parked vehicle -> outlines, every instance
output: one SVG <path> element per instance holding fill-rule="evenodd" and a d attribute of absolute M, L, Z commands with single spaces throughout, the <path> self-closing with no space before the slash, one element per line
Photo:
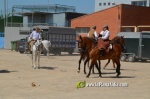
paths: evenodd
<path fill-rule="evenodd" d="M 146 61 L 150 59 L 150 51 L 149 53 L 150 49 L 149 43 L 150 41 L 150 33 L 142 32 L 121 32 L 117 34 L 120 36 L 124 36 L 125 44 L 127 52 L 126 53 L 122 53 L 121 57 L 121 61 L 126 61 L 133 62 L 141 60 L 142 61 Z"/>
<path fill-rule="evenodd" d="M 18 51 L 21 53 L 28 52 L 29 51 L 29 47 L 27 46 L 29 46 L 27 40 L 28 37 L 27 37 L 23 39 L 20 39 L 18 42 Z"/>
<path fill-rule="evenodd" d="M 50 52 L 51 53 L 55 55 L 61 55 L 61 52 L 69 52 L 67 53 L 71 54 L 73 53 L 76 46 L 76 29 L 67 27 L 57 27 L 43 26 L 39 26 L 39 28 L 43 30 L 42 34 L 41 32 L 42 40 L 49 40 L 51 43 Z M 18 49 L 20 53 L 28 52 L 29 51 L 28 47 L 27 38 L 23 38 L 25 39 L 21 39 L 19 42 L 18 47 L 20 49 Z M 47 55 L 47 51 L 45 49 L 41 52 L 45 55 Z M 36 27 L 33 27 L 33 31 L 35 28 Z"/>

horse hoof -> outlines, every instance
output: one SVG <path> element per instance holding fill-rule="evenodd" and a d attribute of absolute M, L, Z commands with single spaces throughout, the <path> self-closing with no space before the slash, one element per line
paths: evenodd
<path fill-rule="evenodd" d="M 102 68 L 105 69 L 105 68 L 106 67 Z"/>
<path fill-rule="evenodd" d="M 76 71 L 79 73 L 80 73 L 80 71 Z"/>
<path fill-rule="evenodd" d="M 86 74 L 86 72 L 83 73 Z"/>
<path fill-rule="evenodd" d="M 103 76 L 99 75 L 100 78 L 103 78 L 101 77 Z"/>
<path fill-rule="evenodd" d="M 117 78 L 119 78 L 119 75 L 116 75 Z"/>
<path fill-rule="evenodd" d="M 87 75 L 86 78 L 89 78 L 89 75 Z"/>

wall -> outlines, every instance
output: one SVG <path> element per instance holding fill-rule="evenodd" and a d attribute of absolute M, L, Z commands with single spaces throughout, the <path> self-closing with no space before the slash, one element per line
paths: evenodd
<path fill-rule="evenodd" d="M 150 14 L 149 11 L 150 11 L 150 7 L 133 6 L 129 5 L 123 5 L 122 8 L 122 14 L 121 21 L 122 19 L 121 24 L 123 26 L 135 26 L 144 25 L 148 25 L 150 26 Z M 140 28 L 140 31 L 150 31 L 150 28 L 149 26 L 149 28 Z"/>
<path fill-rule="evenodd" d="M 103 25 L 107 24 L 109 27 L 110 32 L 111 34 L 110 39 L 111 39 L 115 36 L 116 36 L 119 31 L 120 33 L 120 19 L 121 15 L 119 14 L 122 13 L 117 11 L 120 11 L 116 5 L 115 7 L 114 7 L 100 11 L 87 15 L 79 17 L 80 18 L 76 18 L 72 20 L 71 21 L 71 26 L 72 28 L 81 27 L 93 27 L 95 24 L 97 27 L 97 31 L 99 34 L 102 29 Z M 117 16 L 120 15 L 120 17 Z"/>
<path fill-rule="evenodd" d="M 60 26 L 64 27 L 65 25 L 65 13 L 60 13 L 56 14 L 53 14 L 53 23 L 56 23 L 58 25 L 56 26 Z"/>
<path fill-rule="evenodd" d="M 30 30 L 30 28 L 26 27 L 21 27 L 23 28 L 19 27 L 5 27 L 5 33 L 4 46 L 5 49 L 11 49 L 11 41 L 13 41 L 21 39 L 26 37 L 29 35 L 21 35 L 19 34 L 19 30 Z"/>

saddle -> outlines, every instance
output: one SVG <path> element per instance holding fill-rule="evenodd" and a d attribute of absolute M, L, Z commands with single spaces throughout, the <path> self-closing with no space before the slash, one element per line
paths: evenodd
<path fill-rule="evenodd" d="M 101 49 L 105 50 L 106 53 L 108 53 L 110 49 L 110 44 L 111 44 L 109 39 L 105 40 L 104 40 L 100 38 L 99 40 L 98 38 L 98 49 L 101 50 Z"/>

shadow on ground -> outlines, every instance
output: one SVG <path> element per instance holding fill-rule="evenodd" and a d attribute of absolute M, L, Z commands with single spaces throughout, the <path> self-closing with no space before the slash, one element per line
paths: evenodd
<path fill-rule="evenodd" d="M 58 67 L 51 67 L 47 66 L 44 66 L 40 67 L 40 69 L 53 70 L 54 70 Z"/>
<path fill-rule="evenodd" d="M 98 77 L 91 77 L 94 78 L 119 78 L 117 79 L 122 78 L 136 78 L 136 76 L 118 76 L 120 77 L 112 76 L 103 76 L 103 75 L 102 73 L 102 77 L 96 76 Z"/>
<path fill-rule="evenodd" d="M 14 71 L 4 70 L 0 70 L 0 73 L 7 73 L 16 72 L 18 71 Z"/>

